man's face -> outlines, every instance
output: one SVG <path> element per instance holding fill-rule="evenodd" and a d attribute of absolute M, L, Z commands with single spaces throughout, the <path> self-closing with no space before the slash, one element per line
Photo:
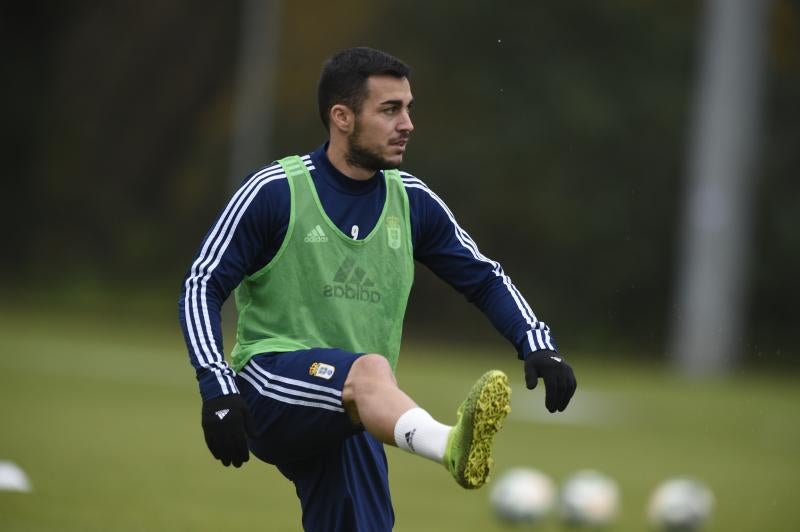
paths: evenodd
<path fill-rule="evenodd" d="M 410 110 L 413 100 L 408 79 L 382 75 L 369 77 L 367 84 L 367 96 L 362 106 L 360 113 L 356 115 L 353 130 L 348 136 L 348 148 L 346 157 L 349 164 L 365 169 L 374 170 L 397 168 L 402 162 L 408 140 L 413 127 L 410 117 Z"/>

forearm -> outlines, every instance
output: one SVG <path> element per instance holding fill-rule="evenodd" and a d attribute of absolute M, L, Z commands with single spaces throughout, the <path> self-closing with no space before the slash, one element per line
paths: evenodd
<path fill-rule="evenodd" d="M 190 272 L 185 279 L 179 303 L 179 318 L 191 364 L 195 369 L 201 395 L 204 400 L 219 396 L 238 392 L 234 380 L 235 373 L 225 362 L 222 338 L 221 313 L 222 300 L 213 290 L 209 291 L 204 276 Z"/>

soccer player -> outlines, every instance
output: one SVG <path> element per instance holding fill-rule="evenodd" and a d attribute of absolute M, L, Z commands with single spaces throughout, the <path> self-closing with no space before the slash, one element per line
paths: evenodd
<path fill-rule="evenodd" d="M 494 369 L 480 377 L 460 406 L 454 427 L 438 422 L 399 388 L 393 375 L 399 356 L 402 325 L 416 259 L 475 303 L 515 347 L 524 367 L 527 388 L 534 388 L 541 376 L 546 388 L 545 406 L 551 413 L 565 409 L 577 386 L 572 369 L 557 352 L 548 326 L 539 320 L 499 264 L 483 256 L 442 200 L 422 180 L 399 170 L 413 127 L 410 115 L 413 105 L 408 66 L 390 55 L 370 48 L 352 48 L 334 55 L 324 66 L 318 86 L 319 112 L 329 140 L 307 155 L 286 157 L 252 174 L 240 186 L 209 231 L 184 281 L 179 307 L 181 324 L 202 395 L 202 426 L 209 451 L 226 466 L 240 467 L 252 454 L 276 467 L 296 485 L 305 530 L 390 530 L 394 523 L 383 444 L 393 445 L 444 465 L 458 484 L 469 490 L 483 485 L 491 468 L 491 441 L 509 411 L 509 388 L 505 374 Z M 234 288 L 238 313 L 237 333 L 229 367 L 223 355 L 220 308 Z"/>

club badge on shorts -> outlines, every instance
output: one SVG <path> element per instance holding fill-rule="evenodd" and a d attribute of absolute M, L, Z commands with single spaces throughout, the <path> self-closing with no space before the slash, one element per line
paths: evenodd
<path fill-rule="evenodd" d="M 317 377 L 328 380 L 333 376 L 335 371 L 335 367 L 327 364 L 318 362 L 314 362 L 309 369 L 309 375 Z"/>

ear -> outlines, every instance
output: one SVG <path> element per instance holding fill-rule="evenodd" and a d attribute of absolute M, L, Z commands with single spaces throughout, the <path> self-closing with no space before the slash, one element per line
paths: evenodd
<path fill-rule="evenodd" d="M 354 127 L 355 115 L 353 111 L 348 107 L 342 104 L 335 104 L 330 111 L 330 121 L 331 127 L 335 128 L 343 133 L 350 133 Z"/>

